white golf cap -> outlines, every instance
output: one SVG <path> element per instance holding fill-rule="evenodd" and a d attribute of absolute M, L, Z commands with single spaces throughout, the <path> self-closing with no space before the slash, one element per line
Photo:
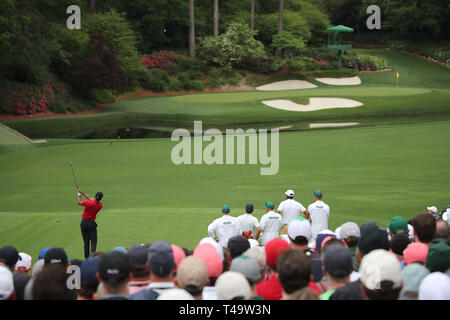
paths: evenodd
<path fill-rule="evenodd" d="M 14 290 L 14 286 L 13 275 L 11 271 L 6 267 L 4 266 L 0 266 L 0 300 L 5 300 L 9 299 Z"/>
<path fill-rule="evenodd" d="M 436 214 L 438 213 L 438 211 L 437 207 L 433 206 L 429 206 L 431 207 L 427 207 L 427 210 L 431 211 Z"/>
<path fill-rule="evenodd" d="M 165 290 L 158 296 L 157 300 L 194 300 L 193 296 L 185 290 L 184 289 L 176 288 L 172 288 L 174 289 L 169 289 Z"/>
<path fill-rule="evenodd" d="M 291 239 L 295 241 L 296 238 L 300 236 L 301 236 L 307 239 L 305 240 L 310 240 L 312 235 L 310 222 L 308 221 L 309 220 L 296 218 L 291 220 L 288 224 L 288 234 Z"/>
<path fill-rule="evenodd" d="M 340 233 L 341 227 L 339 226 L 340 227 L 336 228 L 335 232 L 336 236 L 337 239 L 341 239 Z"/>
<path fill-rule="evenodd" d="M 286 195 L 290 197 L 294 197 L 294 191 L 290 189 L 286 191 L 285 194 Z"/>
<path fill-rule="evenodd" d="M 431 273 L 424 277 L 420 284 L 419 289 L 419 295 L 418 293 L 419 300 L 450 300 L 450 277 L 442 272 L 435 272 Z"/>
<path fill-rule="evenodd" d="M 199 244 L 206 243 L 212 244 L 216 249 L 221 260 L 223 261 L 224 259 L 224 254 L 223 247 L 216 241 L 210 237 L 206 237 L 200 240 Z"/>
<path fill-rule="evenodd" d="M 361 235 L 359 227 L 356 223 L 352 222 L 345 222 L 340 228 L 340 233 L 339 235 L 340 239 L 344 239 L 349 237 L 352 236 L 356 237 L 360 237 Z M 337 231 L 336 234 L 338 235 Z"/>
<path fill-rule="evenodd" d="M 360 279 L 364 286 L 370 290 L 380 289 L 380 285 L 382 281 L 393 281 L 393 288 L 399 288 L 402 284 L 402 279 L 400 262 L 394 254 L 384 249 L 376 249 L 363 257 L 361 263 L 359 271 L 360 273 Z"/>
<path fill-rule="evenodd" d="M 245 300 L 249 300 L 251 293 L 251 289 L 249 284 L 247 280 L 243 274 L 236 272 L 231 271 L 227 271 L 219 276 L 215 284 L 217 292 L 217 296 L 218 300 L 231 300 L 238 297 L 241 297 Z"/>
<path fill-rule="evenodd" d="M 15 271 L 18 271 L 19 269 L 23 269 L 27 272 L 31 270 L 32 262 L 32 257 L 26 253 L 20 252 L 19 255 L 21 258 L 21 260 L 18 260 L 15 266 Z"/>

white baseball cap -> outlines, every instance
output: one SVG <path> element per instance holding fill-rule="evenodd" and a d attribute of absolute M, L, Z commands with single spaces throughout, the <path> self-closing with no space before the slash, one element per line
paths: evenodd
<path fill-rule="evenodd" d="M 438 211 L 437 207 L 433 206 L 429 206 L 431 207 L 427 207 L 427 210 L 431 211 L 436 214 L 438 213 Z"/>
<path fill-rule="evenodd" d="M 15 267 L 15 271 L 18 271 L 19 269 L 20 268 L 25 269 L 26 273 L 27 272 L 31 270 L 32 262 L 32 257 L 26 253 L 20 252 L 19 255 L 21 258 L 21 260 L 19 259 L 16 264 Z"/>
<path fill-rule="evenodd" d="M 450 300 L 450 277 L 442 272 L 435 272 L 431 273 L 424 277 L 420 284 L 419 289 L 419 295 L 418 293 L 419 300 Z"/>
<path fill-rule="evenodd" d="M 216 249 L 221 260 L 222 262 L 224 259 L 224 254 L 223 247 L 216 241 L 210 237 L 206 237 L 200 240 L 199 244 L 206 243 L 212 244 Z"/>
<path fill-rule="evenodd" d="M 286 195 L 290 197 L 294 197 L 294 191 L 290 189 L 286 191 L 285 194 Z"/>
<path fill-rule="evenodd" d="M 341 227 L 339 226 L 340 227 L 336 228 L 335 232 L 336 236 L 337 239 L 341 239 L 340 233 Z"/>
<path fill-rule="evenodd" d="M 250 297 L 251 293 L 251 289 L 249 284 L 247 280 L 243 274 L 236 272 L 231 271 L 227 271 L 219 276 L 215 284 L 217 292 L 217 296 L 218 300 L 231 300 L 237 297 L 243 297 L 247 301 Z"/>
<path fill-rule="evenodd" d="M 8 300 L 14 291 L 14 284 L 12 272 L 6 267 L 4 266 L 0 266 L 0 300 Z"/>
<path fill-rule="evenodd" d="M 360 278 L 365 287 L 371 290 L 379 289 L 382 281 L 388 280 L 393 282 L 393 288 L 399 288 L 402 284 L 402 279 L 400 262 L 394 254 L 384 249 L 376 249 L 363 257 L 361 263 L 359 271 L 360 273 Z"/>
<path fill-rule="evenodd" d="M 163 291 L 158 297 L 157 300 L 194 300 L 193 296 L 185 290 L 184 289 L 176 288 L 171 288 L 173 289 L 168 289 Z"/>
<path fill-rule="evenodd" d="M 291 239 L 294 240 L 298 237 L 301 236 L 306 238 L 306 240 L 310 240 L 312 235 L 311 230 L 311 226 L 309 221 L 305 219 L 300 220 L 296 218 L 291 220 L 288 224 L 288 234 Z"/>
<path fill-rule="evenodd" d="M 345 222 L 340 228 L 340 232 L 339 237 L 342 239 L 344 239 L 351 236 L 358 237 L 362 236 L 361 235 L 359 227 L 356 223 L 352 222 Z M 337 235 L 338 235 L 337 231 L 336 234 Z"/>

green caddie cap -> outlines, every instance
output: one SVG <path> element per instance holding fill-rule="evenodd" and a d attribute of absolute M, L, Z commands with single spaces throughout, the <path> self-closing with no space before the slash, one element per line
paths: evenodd
<path fill-rule="evenodd" d="M 392 234 L 395 235 L 399 230 L 403 230 L 407 235 L 409 231 L 407 222 L 403 217 L 397 216 L 395 217 L 393 217 L 390 221 L 388 227 Z"/>
<path fill-rule="evenodd" d="M 319 190 L 317 190 L 314 192 L 313 193 L 314 196 L 319 198 L 322 197 L 322 192 Z"/>
<path fill-rule="evenodd" d="M 223 205 L 222 210 L 223 213 L 227 213 L 230 212 L 230 206 L 228 205 Z"/>
<path fill-rule="evenodd" d="M 450 268 L 450 247 L 447 243 L 446 239 L 442 238 L 437 238 L 432 241 L 429 247 L 428 253 L 426 261 L 426 267 L 432 272 L 446 272 L 446 270 Z"/>
<path fill-rule="evenodd" d="M 273 202 L 270 201 L 265 203 L 265 207 L 270 209 L 274 209 L 274 205 L 275 206 Z"/>

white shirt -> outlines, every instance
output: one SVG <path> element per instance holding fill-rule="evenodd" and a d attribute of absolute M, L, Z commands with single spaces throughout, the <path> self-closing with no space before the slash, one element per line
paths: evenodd
<path fill-rule="evenodd" d="M 271 211 L 262 216 L 260 223 L 262 233 L 261 238 L 261 245 L 265 245 L 268 242 L 274 238 L 278 237 L 280 231 L 283 225 L 283 221 L 281 215 L 273 211 Z"/>
<path fill-rule="evenodd" d="M 214 286 L 206 286 L 203 288 L 202 295 L 202 300 L 217 300 L 217 294 L 216 287 Z"/>
<path fill-rule="evenodd" d="M 310 214 L 311 222 L 311 230 L 312 236 L 315 240 L 317 234 L 323 230 L 328 229 L 328 221 L 330 213 L 330 209 L 328 205 L 320 200 L 318 200 L 308 206 L 308 210 Z"/>
<path fill-rule="evenodd" d="M 214 231 L 219 239 L 219 244 L 224 247 L 227 247 L 228 241 L 233 236 L 241 235 L 242 231 L 240 227 L 238 218 L 231 216 L 227 214 L 213 221 L 208 227 L 208 233 L 210 237 L 214 238 Z"/>
<path fill-rule="evenodd" d="M 252 236 L 255 237 L 256 235 L 256 230 L 260 225 L 258 219 L 254 216 L 251 214 L 247 213 L 237 217 L 242 231 L 246 231 L 251 230 L 252 232 Z"/>
<path fill-rule="evenodd" d="M 287 199 L 283 201 L 282 201 L 279 206 L 277 210 L 284 214 L 282 215 L 283 223 L 284 224 L 288 224 L 290 220 L 294 219 L 299 216 L 300 212 L 305 212 L 306 210 L 304 206 L 300 203 L 296 201 L 293 199 Z"/>

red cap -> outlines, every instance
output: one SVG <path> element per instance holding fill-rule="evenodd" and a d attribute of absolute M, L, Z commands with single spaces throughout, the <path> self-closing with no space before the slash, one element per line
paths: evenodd
<path fill-rule="evenodd" d="M 271 240 L 265 245 L 266 259 L 266 264 L 272 268 L 274 268 L 278 259 L 282 252 L 289 250 L 290 247 L 288 243 L 284 240 L 280 238 L 275 238 Z"/>
<path fill-rule="evenodd" d="M 184 251 L 179 247 L 173 244 L 171 244 L 172 249 L 174 257 L 175 267 L 175 272 L 181 262 L 186 256 Z"/>
<path fill-rule="evenodd" d="M 201 259 L 206 264 L 208 271 L 208 277 L 212 277 L 217 278 L 219 277 L 223 270 L 223 263 L 216 249 L 212 244 L 208 243 L 202 243 L 197 246 L 194 251 L 193 255 Z"/>

